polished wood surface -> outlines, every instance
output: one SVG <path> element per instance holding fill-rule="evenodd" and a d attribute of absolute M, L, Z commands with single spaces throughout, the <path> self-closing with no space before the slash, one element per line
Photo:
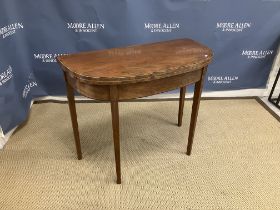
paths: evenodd
<path fill-rule="evenodd" d="M 191 152 L 193 141 L 196 125 L 198 113 L 199 108 L 200 104 L 201 94 L 202 93 L 204 77 L 207 69 L 206 67 L 202 70 L 201 79 L 197 82 L 195 84 L 194 94 L 192 108 L 191 118 L 189 130 L 188 144 L 187 147 L 187 155 L 190 155 L 191 153 Z"/>
<path fill-rule="evenodd" d="M 149 96 L 168 91 L 176 89 L 179 87 L 188 85 L 200 80 L 201 74 L 202 69 L 182 74 L 156 80 L 136 83 L 132 83 L 124 84 L 117 85 L 118 89 L 118 100 L 124 100 L 144 97 Z M 110 100 L 110 88 L 109 90 L 110 85 L 96 85 L 88 84 L 85 82 L 74 78 L 68 75 L 67 79 L 70 85 L 76 90 L 83 95 L 89 98 L 100 100 Z"/>
<path fill-rule="evenodd" d="M 75 104 L 73 90 L 76 90 L 86 97 L 101 100 L 110 101 L 111 105 L 112 122 L 117 182 L 119 185 L 121 181 L 120 144 L 119 117 L 118 101 L 124 100 L 138 98 L 152 95 L 180 88 L 180 93 L 178 117 L 178 126 L 182 125 L 185 95 L 187 85 L 195 83 L 195 88 L 189 132 L 187 154 L 190 155 L 192 147 L 199 106 L 203 83 L 204 76 L 208 65 L 212 59 L 212 51 L 208 48 L 190 39 L 181 39 L 155 43 L 97 51 L 87 52 L 63 56 L 58 56 L 57 60 L 64 72 L 67 89 L 67 93 L 78 158 L 82 158 Z"/>
<path fill-rule="evenodd" d="M 77 156 L 79 160 L 82 159 L 82 155 L 81 148 L 80 140 L 78 126 L 76 110 L 75 102 L 74 97 L 74 91 L 72 87 L 68 84 L 66 73 L 64 73 L 65 83 L 66 81 L 67 94 L 68 102 L 72 124 L 74 136 L 76 146 Z"/>
<path fill-rule="evenodd" d="M 89 84 L 107 85 L 133 83 L 154 80 L 168 77 L 200 69 L 207 65 L 210 61 L 212 57 L 212 51 L 207 47 L 189 39 L 180 39 L 148 44 L 131 46 L 122 48 L 115 48 L 107 50 L 101 50 L 61 56 L 57 58 L 58 62 L 62 65 L 64 70 L 74 77 Z"/>
<path fill-rule="evenodd" d="M 191 84 L 195 81 L 198 81 L 200 78 L 200 71 L 194 71 L 196 72 L 191 72 L 166 78 L 161 79 L 148 82 L 143 82 L 130 84 L 120 85 L 118 86 L 119 90 L 119 98 L 120 100 L 137 98 L 154 95 L 160 93 L 176 89 L 179 87 L 189 85 L 187 84 Z"/>
<path fill-rule="evenodd" d="M 182 87 L 180 89 L 179 107 L 178 118 L 178 126 L 181 127 L 182 125 L 183 112 L 185 99 L 186 87 L 186 86 Z"/>
<path fill-rule="evenodd" d="M 119 135 L 120 137 L 119 130 L 119 119 L 118 100 L 118 90 L 116 86 L 110 86 L 110 90 L 111 106 L 112 123 L 113 133 L 114 146 L 115 156 L 116 171 L 117 177 L 117 184 L 120 184 L 121 182 L 121 175 L 120 156 L 120 146 Z"/>

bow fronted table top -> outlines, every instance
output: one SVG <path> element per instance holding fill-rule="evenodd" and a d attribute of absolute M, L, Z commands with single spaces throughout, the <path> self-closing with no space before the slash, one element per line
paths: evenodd
<path fill-rule="evenodd" d="M 210 63 L 212 59 L 212 51 L 207 47 L 197 42 L 190 39 L 179 39 L 148 44 L 128 46 L 129 47 L 107 49 L 60 56 L 57 59 L 60 64 L 64 67 L 63 70 L 68 72 L 73 76 L 89 83 L 99 85 L 111 85 L 142 82 L 168 77 L 193 71 L 202 68 Z"/>

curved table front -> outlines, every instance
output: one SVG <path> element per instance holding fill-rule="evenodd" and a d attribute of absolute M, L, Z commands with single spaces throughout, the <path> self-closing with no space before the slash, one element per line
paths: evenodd
<path fill-rule="evenodd" d="M 94 99 L 110 101 L 111 105 L 113 132 L 117 179 L 117 183 L 121 184 L 120 150 L 119 135 L 119 120 L 118 101 L 137 98 L 154 95 L 160 93 L 180 88 L 180 93 L 178 119 L 178 126 L 181 126 L 183 113 L 185 94 L 187 85 L 195 83 L 194 95 L 188 141 L 187 154 L 190 155 L 193 141 L 204 77 L 208 65 L 212 59 L 212 51 L 204 45 L 189 39 L 180 39 L 148 44 L 131 46 L 122 48 L 115 48 L 107 50 L 93 51 L 61 56 L 57 57 L 58 62 L 63 70 L 67 88 L 67 94 L 78 158 L 82 160 L 82 155 L 78 127 L 74 96 L 74 90 L 76 90 L 86 97 Z"/>

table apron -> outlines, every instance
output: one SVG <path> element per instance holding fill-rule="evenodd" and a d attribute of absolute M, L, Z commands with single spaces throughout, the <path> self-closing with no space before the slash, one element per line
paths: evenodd
<path fill-rule="evenodd" d="M 153 80 L 152 81 L 144 82 L 133 83 L 123 84 L 116 85 L 118 94 L 118 100 L 124 100 L 137 98 L 149 96 L 176 89 L 196 82 L 200 80 L 204 68 L 202 69 L 177 75 L 165 78 Z M 110 85 L 98 85 L 88 84 L 78 78 L 73 77 L 67 74 L 67 79 L 69 84 L 80 93 L 85 96 L 89 98 L 100 100 L 105 100 L 110 101 Z"/>

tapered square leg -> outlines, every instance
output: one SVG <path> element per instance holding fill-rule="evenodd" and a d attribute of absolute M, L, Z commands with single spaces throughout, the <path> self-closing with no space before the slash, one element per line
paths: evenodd
<path fill-rule="evenodd" d="M 74 96 L 74 91 L 72 87 L 70 86 L 68 82 L 66 73 L 64 71 L 64 76 L 66 84 L 67 92 L 68 103 L 71 117 L 72 124 L 74 135 L 75 142 L 77 154 L 78 159 L 81 160 L 82 158 L 81 146 L 80 142 L 78 126 L 76 110 Z"/>
<path fill-rule="evenodd" d="M 115 86 L 111 86 L 110 89 L 111 107 L 112 120 L 113 136 L 114 144 L 115 160 L 116 168 L 117 180 L 117 184 L 121 184 L 121 173 L 120 156 L 120 152 L 119 127 L 119 114 L 118 103 L 117 96 L 118 98 L 117 91 L 117 87 Z"/>
<path fill-rule="evenodd" d="M 184 108 L 185 95 L 186 91 L 186 85 L 185 87 L 181 87 L 180 90 L 180 95 L 179 104 L 178 119 L 178 126 L 181 127 L 182 125 L 183 110 Z"/>
<path fill-rule="evenodd" d="M 203 90 L 203 83 L 204 77 L 206 70 L 206 68 L 205 67 L 202 71 L 202 73 L 201 77 L 199 81 L 195 83 L 194 95 L 193 100 L 191 118 L 189 130 L 189 133 L 187 149 L 187 155 L 190 155 L 191 153 L 193 141 L 196 125 L 198 113 L 200 103 L 202 88 Z"/>

